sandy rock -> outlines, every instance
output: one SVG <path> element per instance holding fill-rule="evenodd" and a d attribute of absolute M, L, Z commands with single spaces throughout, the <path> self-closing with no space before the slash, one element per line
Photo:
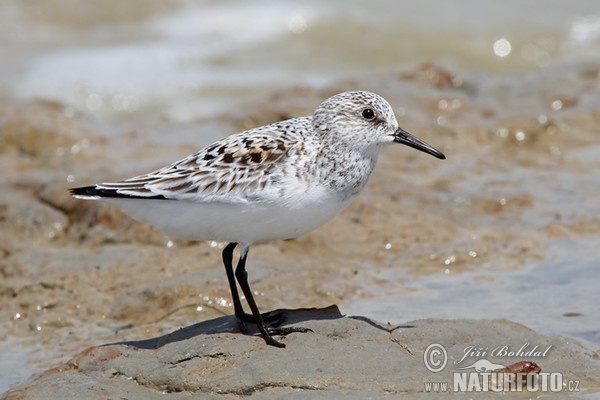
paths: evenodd
<path fill-rule="evenodd" d="M 13 388 L 5 394 L 4 399 L 29 399 L 58 398 L 62 399 L 107 398 L 150 399 L 170 394 L 172 398 L 234 398 L 245 396 L 263 399 L 273 399 L 290 396 L 294 398 L 384 398 L 389 397 L 418 398 L 423 395 L 425 381 L 452 382 L 452 373 L 458 370 L 454 362 L 462 358 L 467 344 L 490 349 L 505 345 L 529 344 L 547 351 L 545 357 L 530 356 L 527 360 L 536 362 L 545 372 L 561 372 L 565 379 L 579 379 L 583 388 L 600 387 L 600 366 L 584 347 L 563 338 L 542 336 L 521 325 L 503 320 L 482 321 L 466 320 L 418 320 L 395 326 L 379 323 L 364 317 L 343 317 L 335 305 L 321 309 L 285 310 L 286 323 L 311 328 L 312 332 L 291 334 L 281 340 L 288 346 L 284 350 L 267 346 L 259 336 L 241 334 L 233 317 L 227 316 L 209 320 L 151 339 L 108 344 L 87 349 L 62 366 L 47 371 Z M 432 343 L 442 344 L 448 352 L 448 363 L 445 369 L 436 374 L 426 368 L 423 359 L 424 350 Z M 506 365 L 526 359 L 507 356 L 495 359 Z M 459 364 L 464 366 L 485 357 L 470 357 Z"/>

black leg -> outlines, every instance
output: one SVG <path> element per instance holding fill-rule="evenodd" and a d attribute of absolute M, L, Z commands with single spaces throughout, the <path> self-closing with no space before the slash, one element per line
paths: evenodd
<path fill-rule="evenodd" d="M 245 269 L 245 265 L 248 252 L 249 246 L 242 246 L 239 261 L 235 271 L 235 276 L 242 290 L 251 309 L 257 327 L 268 345 L 272 345 L 281 348 L 285 347 L 285 344 L 279 342 L 272 338 L 272 337 L 265 326 L 264 321 L 255 301 L 247 279 L 247 273 Z"/>
<path fill-rule="evenodd" d="M 238 243 L 229 243 L 224 249 L 222 253 L 223 262 L 225 267 L 228 280 L 232 297 L 233 304 L 234 308 L 234 314 L 237 318 L 239 323 L 240 329 L 243 333 L 247 333 L 247 329 L 243 323 L 245 319 L 244 316 L 247 315 L 244 311 L 239 296 L 235 279 L 233 267 L 232 263 L 233 259 L 233 252 Z"/>
<path fill-rule="evenodd" d="M 225 267 L 230 288 L 234 307 L 234 313 L 238 321 L 239 326 L 242 333 L 246 334 L 248 330 L 245 325 L 244 321 L 256 324 L 267 344 L 277 347 L 285 347 L 285 344 L 279 342 L 273 339 L 271 335 L 285 335 L 295 332 L 309 332 L 310 329 L 298 327 L 278 327 L 285 320 L 282 312 L 269 312 L 264 314 L 260 314 L 247 280 L 247 273 L 245 269 L 246 260 L 249 248 L 249 245 L 242 245 L 238 264 L 234 274 L 233 265 L 233 252 L 238 243 L 233 242 L 228 244 L 224 249 L 222 253 L 223 261 Z M 236 277 L 242 290 L 251 309 L 252 314 L 248 314 L 244 312 L 237 288 L 236 281 Z M 276 321 L 272 326 L 265 326 L 265 321 Z"/>
<path fill-rule="evenodd" d="M 255 323 L 255 317 L 251 314 L 246 313 L 243 308 L 238 292 L 233 267 L 233 252 L 238 243 L 233 242 L 228 244 L 224 249 L 222 253 L 222 256 L 231 292 L 234 309 L 234 314 L 238 320 L 239 326 L 242 333 L 247 333 L 247 329 L 244 322 L 248 322 Z M 270 322 L 275 322 L 275 325 L 283 323 L 283 317 L 282 313 L 273 313 L 269 312 L 262 315 L 263 321 Z"/>

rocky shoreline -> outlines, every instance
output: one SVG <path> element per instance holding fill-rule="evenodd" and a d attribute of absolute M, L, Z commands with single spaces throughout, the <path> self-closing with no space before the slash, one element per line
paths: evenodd
<path fill-rule="evenodd" d="M 588 349 L 565 338 L 541 336 L 521 325 L 503 320 L 478 321 L 472 320 L 418 320 L 395 326 L 379 323 L 364 317 L 342 316 L 336 306 L 320 309 L 286 310 L 287 325 L 300 325 L 310 328 L 313 332 L 292 334 L 282 339 L 286 344 L 285 350 L 269 346 L 258 336 L 239 334 L 234 317 L 220 317 L 180 329 L 156 338 L 112 344 L 88 348 L 66 363 L 36 376 L 10 390 L 3 399 L 41 399 L 50 397 L 63 399 L 102 398 L 153 399 L 168 395 L 173 398 L 208 398 L 221 399 L 247 397 L 262 399 L 273 399 L 290 396 L 297 399 L 330 398 L 420 398 L 425 395 L 428 382 L 448 382 L 450 391 L 454 390 L 453 375 L 470 363 L 461 363 L 467 342 L 490 348 L 498 343 L 533 343 L 541 348 L 549 349 L 544 356 L 531 355 L 544 371 L 559 371 L 565 382 L 576 380 L 581 388 L 597 387 L 600 367 Z M 433 343 L 444 343 L 449 356 L 447 368 L 434 374 L 424 366 L 424 351 Z M 525 360 L 518 357 L 502 357 L 505 363 Z M 527 395 L 544 394 L 541 390 Z M 470 356 L 469 361 L 482 359 Z"/>

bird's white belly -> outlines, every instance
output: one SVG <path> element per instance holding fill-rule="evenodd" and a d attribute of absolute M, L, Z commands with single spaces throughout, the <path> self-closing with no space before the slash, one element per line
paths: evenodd
<path fill-rule="evenodd" d="M 182 200 L 170 200 L 107 198 L 102 200 L 115 204 L 136 220 L 147 222 L 166 235 L 175 239 L 207 241 L 207 240 L 254 243 L 272 240 L 293 238 L 313 231 L 334 217 L 347 206 L 351 199 L 343 201 L 333 195 L 312 200 L 308 198 L 292 200 L 284 202 L 246 203 L 200 203 Z"/>

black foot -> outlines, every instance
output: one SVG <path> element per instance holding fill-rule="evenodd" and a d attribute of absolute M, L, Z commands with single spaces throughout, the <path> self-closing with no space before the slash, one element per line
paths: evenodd
<path fill-rule="evenodd" d="M 285 320 L 285 315 L 281 312 L 271 312 L 273 311 L 262 314 L 261 315 L 263 322 L 270 322 L 269 327 L 277 327 L 281 325 Z M 236 316 L 241 333 L 247 334 L 248 330 L 246 326 L 246 322 L 250 323 L 257 324 L 257 319 L 251 314 L 245 313 L 241 313 Z"/>
<path fill-rule="evenodd" d="M 273 335 L 285 336 L 292 333 L 301 333 L 312 332 L 312 329 L 301 327 L 283 327 L 279 326 L 285 321 L 285 315 L 281 312 L 268 312 L 261 315 L 264 321 L 274 322 L 264 326 L 266 332 L 263 336 L 267 344 L 282 348 L 286 345 L 277 341 L 270 336 Z M 248 329 L 245 322 L 256 324 L 256 321 L 252 314 L 245 314 L 241 317 L 236 316 L 241 333 L 248 334 Z"/>
<path fill-rule="evenodd" d="M 285 317 L 282 312 L 270 312 L 265 314 L 261 314 L 256 303 L 248 282 L 248 278 L 245 266 L 249 247 L 248 243 L 242 244 L 238 264 L 234 273 L 232 264 L 233 256 L 233 251 L 238 243 L 233 242 L 228 244 L 223 251 L 223 260 L 231 290 L 235 314 L 241 332 L 245 334 L 248 332 L 245 322 L 249 322 L 255 324 L 267 344 L 280 348 L 284 348 L 285 344 L 277 341 L 271 335 L 285 335 L 296 332 L 302 333 L 311 331 L 310 329 L 295 327 L 279 327 L 284 321 Z M 253 314 L 248 314 L 244 312 L 237 290 L 236 278 Z M 266 326 L 265 322 L 272 322 Z"/>
<path fill-rule="evenodd" d="M 295 332 L 301 333 L 312 332 L 312 330 L 308 328 L 298 327 L 266 327 L 266 333 L 263 334 L 263 337 L 267 344 L 280 348 L 285 348 L 286 346 L 285 344 L 277 341 L 270 335 L 276 335 L 285 336 L 291 333 L 297 333 Z"/>
<path fill-rule="evenodd" d="M 267 345 L 270 345 L 279 348 L 284 348 L 287 346 L 283 343 L 279 342 L 267 333 L 263 333 L 263 337 Z"/>
<path fill-rule="evenodd" d="M 270 322 L 269 326 L 266 326 L 266 328 L 274 328 L 279 327 L 285 320 L 285 315 L 281 312 L 275 312 L 271 311 L 263 314 L 261 314 L 262 322 Z M 257 324 L 257 321 L 254 315 L 245 313 L 240 313 L 235 315 L 241 332 L 247 335 L 248 331 L 246 326 L 246 322 L 254 324 Z"/>
<path fill-rule="evenodd" d="M 277 311 L 271 311 L 260 314 L 264 322 L 272 322 L 271 326 L 279 326 L 285 321 L 285 317 L 283 312 Z M 246 322 L 256 323 L 256 318 L 251 314 L 246 313 L 242 313 L 239 315 L 235 314 L 237 318 L 242 320 Z"/>
<path fill-rule="evenodd" d="M 311 329 L 302 327 L 267 327 L 267 332 L 271 335 L 276 335 L 285 336 L 291 333 L 302 333 L 313 332 Z"/>

